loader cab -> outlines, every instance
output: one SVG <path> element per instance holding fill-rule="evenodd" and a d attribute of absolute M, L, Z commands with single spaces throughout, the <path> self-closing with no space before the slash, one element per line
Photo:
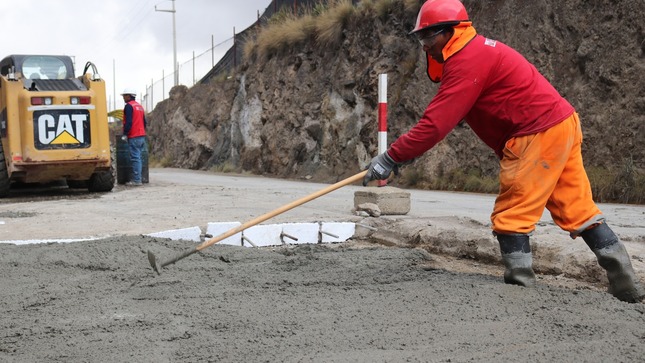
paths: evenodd
<path fill-rule="evenodd" d="M 22 75 L 25 78 L 32 78 L 31 76 L 35 74 L 39 74 L 41 79 L 63 79 L 74 78 L 74 68 L 71 58 L 67 56 L 45 55 L 10 55 L 0 61 L 0 73 L 5 76 L 13 69 L 15 73 Z"/>
<path fill-rule="evenodd" d="M 68 78 L 68 71 L 67 67 L 61 59 L 53 56 L 29 56 L 23 59 L 22 68 L 22 74 L 30 79 L 63 79 Z M 70 72 L 73 73 L 73 68 Z"/>
<path fill-rule="evenodd" d="M 70 80 L 75 79 L 74 74 L 74 68 L 72 60 L 69 56 L 48 55 L 11 55 L 4 58 L 0 63 L 0 73 L 5 76 L 12 72 L 15 74 L 16 79 L 21 79 L 23 83 L 24 88 L 31 91 L 54 90 L 58 90 L 61 85 L 72 86 L 72 89 L 85 89 L 77 82 L 70 83 Z M 51 82 L 42 82 L 41 80 L 51 81 L 54 80 L 60 80 Z M 53 85 L 59 84 L 58 88 Z"/>

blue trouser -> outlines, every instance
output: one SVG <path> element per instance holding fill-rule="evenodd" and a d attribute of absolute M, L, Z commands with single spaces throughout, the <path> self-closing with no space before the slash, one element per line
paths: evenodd
<path fill-rule="evenodd" d="M 140 136 L 142 137 L 129 138 L 128 141 L 130 151 L 132 171 L 132 176 L 131 181 L 135 183 L 142 183 L 142 160 L 141 156 L 144 149 L 146 147 L 145 136 Z"/>

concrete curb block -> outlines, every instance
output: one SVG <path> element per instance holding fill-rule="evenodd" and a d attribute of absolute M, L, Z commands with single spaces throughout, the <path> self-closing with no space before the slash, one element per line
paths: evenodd
<path fill-rule="evenodd" d="M 341 222 L 325 222 L 321 224 L 321 232 L 322 236 L 321 241 L 323 243 L 336 243 L 343 242 L 350 238 L 354 236 L 355 232 L 355 223 Z M 336 235 L 334 236 L 324 233 L 326 232 Z"/>
<path fill-rule="evenodd" d="M 206 235 L 214 237 L 218 236 L 228 231 L 241 225 L 241 222 L 209 222 L 206 231 Z M 243 245 L 242 244 L 242 233 L 240 232 L 222 240 L 218 243 L 220 244 L 239 246 Z"/>
<path fill-rule="evenodd" d="M 181 229 L 177 229 L 169 230 L 147 234 L 144 236 L 163 238 L 167 238 L 173 240 L 187 240 L 191 241 L 200 242 L 201 240 L 201 231 L 200 227 L 195 226 Z"/>
<path fill-rule="evenodd" d="M 258 247 L 263 247 L 270 246 L 281 245 L 280 235 L 282 231 L 282 225 L 258 225 L 251 227 L 247 229 L 242 232 L 244 237 L 245 237 Z M 252 246 L 245 242 L 244 246 Z"/>
<path fill-rule="evenodd" d="M 283 242 L 287 244 L 314 244 L 318 243 L 318 236 L 320 227 L 318 223 L 291 223 L 287 224 L 282 224 L 282 232 L 289 235 L 297 238 L 297 241 L 285 236 L 282 239 Z"/>

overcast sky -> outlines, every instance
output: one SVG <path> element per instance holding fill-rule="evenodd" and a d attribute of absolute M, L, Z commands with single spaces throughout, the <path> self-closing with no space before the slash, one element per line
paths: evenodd
<path fill-rule="evenodd" d="M 155 11 L 155 6 L 160 10 L 171 10 L 173 1 L 169 0 L 0 0 L 2 7 L 0 14 L 0 40 L 1 58 L 11 54 L 58 54 L 74 56 L 76 76 L 80 75 L 87 60 L 95 64 L 101 77 L 105 79 L 108 102 L 114 98 L 114 89 L 116 89 L 116 104 L 110 103 L 118 108 L 123 106 L 120 94 L 125 87 L 134 87 L 140 96 L 151 82 L 161 80 L 163 72 L 168 76 L 173 71 L 173 46 L 172 13 Z M 210 50 L 212 39 L 216 45 L 215 62 L 232 46 L 233 27 L 237 33 L 252 25 L 270 4 L 272 0 L 175 0 L 175 14 L 178 63 L 182 64 L 192 59 L 193 52 L 198 55 Z M 181 83 L 192 86 L 192 76 Z M 210 53 L 199 58 L 212 62 Z M 166 78 L 167 89 L 172 85 L 172 78 Z M 185 69 L 193 69 L 188 64 Z"/>

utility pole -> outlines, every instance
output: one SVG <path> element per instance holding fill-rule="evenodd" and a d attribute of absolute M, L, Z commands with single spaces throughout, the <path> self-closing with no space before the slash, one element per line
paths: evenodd
<path fill-rule="evenodd" d="M 112 104 L 113 108 L 111 109 L 115 110 L 116 108 L 116 74 L 115 59 L 113 59 L 113 106 Z"/>
<path fill-rule="evenodd" d="M 173 40 L 173 59 L 174 81 L 175 86 L 179 85 L 179 79 L 177 59 L 177 52 L 176 35 L 176 31 L 175 12 L 176 14 L 175 5 L 175 0 L 171 0 L 172 2 L 172 10 L 167 10 L 157 9 L 157 7 L 155 4 L 155 11 L 164 12 L 168 12 L 172 13 Z"/>

